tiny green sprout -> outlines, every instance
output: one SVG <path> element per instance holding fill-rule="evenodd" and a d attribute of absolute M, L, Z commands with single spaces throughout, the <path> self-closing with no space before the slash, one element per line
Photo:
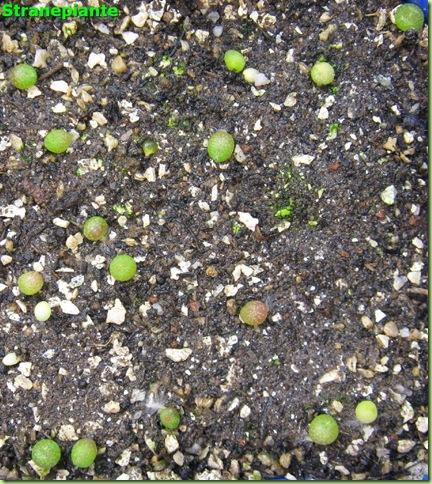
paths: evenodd
<path fill-rule="evenodd" d="M 170 66 L 172 62 L 172 58 L 168 55 L 164 55 L 162 58 L 160 63 L 159 66 L 163 68 L 166 67 Z"/>
<path fill-rule="evenodd" d="M 131 203 L 127 202 L 123 204 L 120 203 L 113 206 L 113 210 L 120 215 L 125 215 L 130 218 L 133 214 L 133 207 Z"/>
<path fill-rule="evenodd" d="M 320 61 L 315 63 L 310 72 L 311 78 L 314 83 L 318 86 L 323 86 L 328 85 L 333 83 L 335 77 L 335 73 L 333 67 L 329 63 Z"/>
<path fill-rule="evenodd" d="M 422 10 L 419 6 L 410 3 L 406 3 L 398 6 L 395 11 L 394 16 L 396 25 L 398 29 L 404 32 L 410 30 L 420 31 L 423 26 L 424 22 L 424 14 Z"/>
<path fill-rule="evenodd" d="M 65 152 L 69 148 L 72 143 L 73 139 L 72 135 L 63 129 L 51 129 L 45 137 L 44 141 L 44 145 L 47 150 L 53 153 L 58 154 Z"/>
<path fill-rule="evenodd" d="M 240 233 L 242 228 L 241 224 L 240 224 L 237 222 L 233 222 L 232 225 L 232 231 L 234 235 L 236 235 Z"/>
<path fill-rule="evenodd" d="M 308 431 L 309 437 L 314 443 L 321 445 L 328 445 L 334 442 L 337 438 L 339 434 L 339 427 L 336 421 L 332 416 L 325 414 L 321 414 L 317 416 L 310 422 Z"/>
<path fill-rule="evenodd" d="M 186 74 L 186 66 L 182 64 L 181 64 L 173 67 L 173 71 L 176 76 L 182 76 Z"/>
<path fill-rule="evenodd" d="M 238 51 L 234 50 L 227 50 L 224 55 L 224 61 L 226 66 L 228 70 L 233 72 L 238 73 L 242 72 L 245 67 L 246 63 L 245 57 Z"/>
<path fill-rule="evenodd" d="M 134 259 L 130 256 L 126 254 L 121 254 L 114 257 L 111 262 L 109 266 L 109 271 L 111 275 L 115 280 L 120 282 L 124 282 L 128 281 L 134 277 L 137 271 L 137 265 Z"/>
<path fill-rule="evenodd" d="M 181 418 L 180 414 L 177 409 L 171 408 L 162 408 L 159 413 L 159 417 L 161 425 L 166 429 L 170 430 L 174 430 L 178 428 L 180 424 Z"/>
<path fill-rule="evenodd" d="M 71 460 L 74 466 L 81 468 L 87 468 L 91 466 L 96 458 L 97 454 L 97 445 L 93 439 L 84 438 L 77 441 L 73 446 L 71 452 Z"/>
<path fill-rule="evenodd" d="M 61 450 L 58 444 L 54 440 L 50 439 L 40 439 L 32 448 L 32 459 L 35 464 L 40 467 L 44 469 L 50 469 L 56 465 L 60 461 L 61 455 Z"/>
<path fill-rule="evenodd" d="M 104 218 L 100 216 L 91 216 L 84 222 L 83 229 L 84 236 L 91 241 L 98 241 L 102 240 L 107 236 L 109 229 L 108 224 Z"/>
<path fill-rule="evenodd" d="M 265 321 L 268 315 L 269 310 L 267 305 L 261 301 L 254 300 L 248 302 L 242 306 L 239 315 L 240 320 L 244 323 L 248 325 L 252 326 L 256 328 Z"/>
<path fill-rule="evenodd" d="M 331 123 L 329 126 L 328 131 L 328 135 L 327 139 L 334 139 L 337 135 L 340 128 L 340 127 L 339 123 Z"/>
<path fill-rule="evenodd" d="M 271 360 L 271 365 L 274 366 L 279 367 L 281 365 L 281 361 L 278 355 L 274 355 Z"/>
<path fill-rule="evenodd" d="M 309 219 L 307 223 L 309 227 L 314 228 L 318 225 L 318 221 L 314 219 Z"/>
<path fill-rule="evenodd" d="M 355 410 L 355 414 L 360 423 L 367 424 L 374 422 L 378 416 L 378 412 L 375 403 L 369 400 L 364 400 L 359 402 Z"/>
<path fill-rule="evenodd" d="M 10 80 L 13 85 L 17 88 L 22 90 L 26 90 L 32 87 L 36 84 L 38 78 L 36 69 L 28 64 L 19 64 L 11 69 L 10 74 Z"/>
<path fill-rule="evenodd" d="M 289 205 L 289 206 L 284 207 L 277 210 L 274 214 L 275 217 L 282 219 L 291 219 L 293 214 L 293 210 L 294 210 L 293 206 Z"/>
<path fill-rule="evenodd" d="M 17 281 L 20 292 L 25 295 L 29 296 L 34 295 L 41 291 L 44 284 L 44 279 L 41 273 L 35 271 L 31 271 L 22 274 Z"/>
<path fill-rule="evenodd" d="M 337 50 L 341 50 L 343 48 L 343 44 L 341 43 L 335 43 L 337 44 L 332 44 L 331 43 L 330 48 Z"/>
<path fill-rule="evenodd" d="M 51 307 L 48 302 L 44 301 L 41 301 L 35 306 L 34 310 L 34 314 L 37 321 L 44 322 L 48 320 L 51 316 L 51 311 L 52 313 Z"/>
<path fill-rule="evenodd" d="M 142 149 L 145 157 L 149 157 L 155 154 L 159 149 L 159 147 L 157 142 L 151 139 L 146 139 L 148 140 L 145 140 L 142 146 Z"/>
<path fill-rule="evenodd" d="M 179 122 L 179 118 L 178 114 L 174 112 L 168 118 L 166 124 L 168 128 L 172 128 L 176 126 Z"/>
<path fill-rule="evenodd" d="M 340 86 L 332 86 L 330 89 L 332 93 L 332 94 L 337 95 L 340 89 Z"/>
<path fill-rule="evenodd" d="M 218 163 L 223 163 L 229 160 L 234 152 L 235 146 L 235 140 L 231 134 L 224 130 L 218 130 L 212 134 L 208 141 L 208 153 L 210 158 L 214 161 Z"/>

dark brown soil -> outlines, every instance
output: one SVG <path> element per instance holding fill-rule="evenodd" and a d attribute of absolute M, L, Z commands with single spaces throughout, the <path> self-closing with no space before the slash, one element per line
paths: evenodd
<path fill-rule="evenodd" d="M 0 217 L 0 252 L 6 265 L 0 264 L 0 357 L 13 351 L 31 365 L 31 390 L 13 386 L 20 367 L 0 365 L 0 477 L 7 479 L 38 477 L 30 462 L 32 443 L 48 435 L 60 442 L 65 456 L 49 477 L 64 476 L 68 479 L 165 478 L 234 478 L 292 476 L 298 479 L 385 479 L 418 477 L 427 463 L 427 435 L 421 423 L 427 414 L 427 294 L 426 265 L 427 155 L 427 33 L 401 35 L 387 17 L 397 1 L 259 1 L 241 1 L 248 16 L 240 17 L 238 1 L 166 2 L 163 20 L 139 29 L 131 23 L 125 30 L 140 34 L 131 46 L 116 33 L 127 13 L 114 20 L 79 20 L 77 32 L 65 40 L 60 19 L 2 19 L 0 30 L 18 42 L 21 52 L 0 52 L 0 71 L 3 75 L 19 61 L 34 62 L 36 46 L 49 52 L 47 67 L 39 69 L 41 95 L 31 98 L 6 83 L 0 97 L 0 137 L 6 144 L 0 155 L 0 207 L 22 202 L 26 216 Z M 67 457 L 73 441 L 59 439 L 58 432 L 64 425 L 72 425 L 78 437 L 93 437 L 103 451 L 89 471 L 77 471 Z M 256 96 L 240 75 L 229 73 L 222 64 L 223 52 L 230 48 L 244 50 L 249 63 L 272 79 L 261 96 Z M 246 157 L 242 163 L 233 159 L 225 170 L 210 161 L 204 142 L 217 128 L 231 131 Z M 341 427 L 339 440 L 326 448 L 315 445 L 307 439 L 307 423 L 320 411 L 334 415 Z M 105 216 L 111 226 L 111 237 L 102 243 L 82 242 L 74 253 L 65 241 L 79 232 L 86 217 L 95 214 Z M 182 458 L 168 453 L 156 414 L 161 405 L 175 406 L 184 414 L 177 437 Z M 138 258 L 138 274 L 131 282 L 111 284 L 106 277 L 109 260 L 121 250 Z M 42 150 L 43 132 L 57 126 L 76 131 L 79 136 L 69 153 L 55 157 Z M 80 314 L 64 314 L 58 306 L 45 324 L 34 320 L 33 307 L 41 299 L 56 304 L 68 298 L 59 290 L 79 275 L 81 286 L 67 289 Z M 17 276 L 40 261 L 46 283 L 41 295 L 23 298 L 16 289 Z M 242 302 L 259 298 L 271 308 L 268 321 L 255 330 L 241 323 L 237 315 Z M 314 87 L 306 71 L 322 54 L 336 69 L 335 89 Z M 354 419 L 355 404 L 364 397 L 375 400 L 380 413 L 371 433 Z M 295 206 L 290 228 L 279 232 L 275 210 L 291 198 Z M 121 325 L 106 323 L 107 311 L 117 298 L 128 312 Z M 187 345 L 193 353 L 185 362 L 168 360 L 164 350 Z M 150 135 L 160 143 L 159 153 L 146 160 L 139 146 Z M 115 47 L 125 60 L 129 70 L 119 77 L 110 70 Z M 52 81 L 65 80 L 74 91 L 68 99 L 49 88 Z M 238 212 L 247 212 L 260 221 L 254 232 L 240 222 Z M 88 67 L 89 53 L 105 53 L 107 66 Z M 392 184 L 397 191 L 394 205 L 383 204 L 380 194 Z M 83 172 L 79 160 L 103 161 L 103 170 Z M 219 12 L 222 37 L 214 37 L 209 12 Z M 26 147 L 20 154 L 7 143 L 11 134 L 21 137 Z M 316 157 L 310 165 L 293 166 L 292 157 L 306 154 Z M 316 117 L 327 97 L 334 96 L 327 120 Z M 234 281 L 233 270 L 241 263 L 255 271 Z M 338 28 L 328 41 L 319 41 L 319 33 L 333 23 Z M 401 288 L 395 289 L 394 279 L 421 270 L 419 281 L 412 274 Z M 118 207 L 131 203 L 126 225 L 120 225 Z M 95 111 L 104 114 L 107 125 L 92 127 L 90 122 Z M 102 408 L 110 401 L 120 402 L 120 412 L 108 415 Z M 103 141 L 108 132 L 120 141 L 110 153 Z M 121 0 L 121 7 L 136 15 L 138 2 Z M 387 10 L 386 24 L 376 31 L 379 8 Z M 145 390 L 146 400 L 131 404 L 132 391 Z M 78 100 L 85 84 L 92 99 L 80 107 Z M 319 384 L 320 377 L 334 369 L 337 380 Z M 331 123 L 339 123 L 337 138 L 326 140 Z M 156 181 L 150 182 L 139 175 L 155 167 Z M 128 464 L 115 463 L 127 448 L 132 453 Z M 283 106 L 288 93 L 297 92 L 295 106 Z M 389 333 L 388 321 L 394 321 L 398 332 L 387 339 L 380 336 Z M 131 123 L 125 100 L 140 118 Z M 172 66 L 186 66 L 186 75 L 176 76 Z M 66 229 L 52 223 L 56 217 L 70 222 Z M 61 102 L 67 112 L 56 114 L 51 108 Z M 383 148 L 389 138 L 397 138 L 393 150 Z M 107 23 L 109 34 L 96 30 L 99 23 Z M 147 445 L 150 438 L 158 445 L 154 455 Z M 319 20 L 325 10 L 332 17 L 326 24 Z M 159 65 L 168 54 L 172 65 Z M 258 24 L 248 17 L 258 11 Z M 210 35 L 201 43 L 200 30 Z M 168 173 L 159 178 L 161 163 Z M 295 61 L 286 62 L 291 48 Z M 106 258 L 96 267 L 96 256 Z M 184 268 L 176 277 L 173 267 Z M 228 291 L 240 284 L 233 297 Z M 142 224 L 147 213 L 151 224 Z"/>

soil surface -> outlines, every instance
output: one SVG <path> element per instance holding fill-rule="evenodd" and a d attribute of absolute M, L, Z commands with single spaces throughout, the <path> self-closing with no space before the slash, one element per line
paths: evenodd
<path fill-rule="evenodd" d="M 69 479 L 259 479 L 286 475 L 290 479 L 385 479 L 421 477 L 427 467 L 427 230 L 427 26 L 421 33 L 400 33 L 390 20 L 396 1 L 219 1 L 215 0 L 138 2 L 121 0 L 119 18 L 80 19 L 65 26 L 60 19 L 3 19 L 1 23 L 0 87 L 0 358 L 15 352 L 17 365 L 0 365 L 0 479 L 20 479 L 44 475 L 31 460 L 31 447 L 39 438 L 52 437 L 62 446 L 63 458 L 47 477 Z M 323 448 L 307 439 L 308 422 L 318 413 L 331 413 L 341 426 L 338 441 Z M 231 48 L 243 51 L 249 66 L 265 74 L 270 83 L 256 88 L 225 68 L 222 53 Z M 225 166 L 214 164 L 207 155 L 206 140 L 218 128 L 232 132 L 237 144 L 235 155 Z M 101 453 L 87 471 L 74 468 L 69 459 L 70 446 L 80 437 L 95 438 Z M 8 81 L 8 70 L 20 61 L 38 65 L 39 82 L 29 92 L 16 90 Z M 109 261 L 121 251 L 134 256 L 138 264 L 138 273 L 129 283 L 114 282 L 108 272 Z M 253 298 L 265 301 L 270 311 L 267 321 L 255 330 L 238 319 L 240 305 Z M 54 156 L 42 147 L 46 131 L 60 127 L 74 133 L 75 141 L 66 154 Z M 103 215 L 111 225 L 107 240 L 95 243 L 82 238 L 81 228 L 88 215 Z M 41 293 L 29 298 L 18 293 L 17 277 L 26 270 L 42 271 L 46 283 Z M 336 77 L 332 87 L 314 87 L 307 71 L 322 56 L 335 67 Z M 361 399 L 372 399 L 378 405 L 378 420 L 367 426 L 356 422 L 354 408 Z M 181 428 L 170 433 L 160 428 L 157 411 L 164 406 L 176 407 L 182 414 Z M 48 322 L 35 321 L 34 305 L 44 299 L 54 307 Z M 146 159 L 140 146 L 150 136 L 161 149 Z M 127 71 L 114 74 L 111 61 L 121 55 Z M 291 217 L 277 212 L 288 207 Z"/>

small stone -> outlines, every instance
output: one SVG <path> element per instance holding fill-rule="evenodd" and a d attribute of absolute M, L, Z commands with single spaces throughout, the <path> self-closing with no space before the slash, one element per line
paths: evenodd
<path fill-rule="evenodd" d="M 57 436 L 58 439 L 62 441 L 74 441 L 78 440 L 78 437 L 73 426 L 74 425 L 67 424 L 66 425 L 62 425 L 59 430 Z"/>
<path fill-rule="evenodd" d="M 310 155 L 295 155 L 297 156 L 293 156 L 292 159 L 293 162 L 296 167 L 300 166 L 301 164 L 310 165 L 315 158 L 314 156 Z"/>
<path fill-rule="evenodd" d="M 380 347 L 387 349 L 389 345 L 389 337 L 385 335 L 379 334 L 375 336 Z"/>
<path fill-rule="evenodd" d="M 284 106 L 288 107 L 292 107 L 296 105 L 297 103 L 297 94 L 296 92 L 292 92 L 288 94 L 284 102 Z"/>
<path fill-rule="evenodd" d="M 367 316 L 362 316 L 361 319 L 361 323 L 365 329 L 369 330 L 373 328 L 374 324 L 372 320 Z"/>
<path fill-rule="evenodd" d="M 61 302 L 60 300 L 60 307 L 62 311 L 64 314 L 77 315 L 81 312 L 80 311 L 78 307 L 70 301 L 66 300 L 62 300 Z"/>
<path fill-rule="evenodd" d="M 419 432 L 423 433 L 427 433 L 428 431 L 428 418 L 426 417 L 418 417 L 417 421 L 416 422 L 416 426 Z"/>
<path fill-rule="evenodd" d="M 171 360 L 175 362 L 179 362 L 187 360 L 191 355 L 192 354 L 192 350 L 190 348 L 174 349 L 167 348 L 165 351 L 166 356 Z"/>
<path fill-rule="evenodd" d="M 170 454 L 178 450 L 179 448 L 179 444 L 177 439 L 174 435 L 170 434 L 168 434 L 165 439 L 165 447 Z"/>
<path fill-rule="evenodd" d="M 119 402 L 114 401 L 110 401 L 103 406 L 103 411 L 106 413 L 111 414 L 115 414 L 120 412 L 120 406 Z"/>
<path fill-rule="evenodd" d="M 290 453 L 286 452 L 286 453 L 281 454 L 279 458 L 279 463 L 284 469 L 288 469 L 289 468 L 291 464 L 292 456 Z"/>
<path fill-rule="evenodd" d="M 386 336 L 393 338 L 397 337 L 399 335 L 399 331 L 397 325 L 392 321 L 390 321 L 385 324 L 383 329 Z"/>
<path fill-rule="evenodd" d="M 6 354 L 2 360 L 3 365 L 6 366 L 13 366 L 17 364 L 21 361 L 21 359 L 15 352 L 11 352 L 11 353 Z"/>
<path fill-rule="evenodd" d="M 240 222 L 244 224 L 249 230 L 254 231 L 255 231 L 256 226 L 259 224 L 259 220 L 256 218 L 252 217 L 250 213 L 244 212 L 238 212 L 238 214 Z"/>
<path fill-rule="evenodd" d="M 21 388 L 25 390 L 31 390 L 33 386 L 33 382 L 28 378 L 23 375 L 20 374 L 15 377 L 14 384 L 17 387 Z"/>
<path fill-rule="evenodd" d="M 88 60 L 87 65 L 92 69 L 96 66 L 98 65 L 104 68 L 108 67 L 107 66 L 105 59 L 105 54 L 101 53 L 96 54 L 98 53 L 91 52 Z"/>
<path fill-rule="evenodd" d="M 251 413 L 251 410 L 249 406 L 244 404 L 240 410 L 240 418 L 242 418 L 244 419 L 249 417 Z"/>
<path fill-rule="evenodd" d="M 115 299 L 115 302 L 113 307 L 108 310 L 106 319 L 106 323 L 111 323 L 115 324 L 120 325 L 125 321 L 126 315 L 126 310 L 119 299 Z"/>
<path fill-rule="evenodd" d="M 223 26 L 218 25 L 213 27 L 213 35 L 216 37 L 220 37 L 222 35 L 223 31 Z"/>
<path fill-rule="evenodd" d="M 27 377 L 29 377 L 31 373 L 32 363 L 30 362 L 23 362 L 18 364 L 18 371 L 23 375 Z"/>
<path fill-rule="evenodd" d="M 130 449 L 125 449 L 115 461 L 115 463 L 119 465 L 121 467 L 125 467 L 129 465 L 132 453 Z"/>
<path fill-rule="evenodd" d="M 338 369 L 332 369 L 320 377 L 319 382 L 321 384 L 333 382 L 340 382 L 344 380 L 344 374 Z"/>
<path fill-rule="evenodd" d="M 133 389 L 132 392 L 131 398 L 130 400 L 132 404 L 138 402 L 146 401 L 145 400 L 146 396 L 146 394 L 145 390 L 137 389 Z"/>
<path fill-rule="evenodd" d="M 397 138 L 395 137 L 389 137 L 385 143 L 383 144 L 383 148 L 389 151 L 395 152 L 397 143 Z"/>
<path fill-rule="evenodd" d="M 381 191 L 381 199 L 384 203 L 388 205 L 392 205 L 394 204 L 397 193 L 397 189 L 392 185 L 386 188 L 382 193 Z"/>
<path fill-rule="evenodd" d="M 376 323 L 378 323 L 380 322 L 388 316 L 385 313 L 379 309 L 377 310 L 375 310 L 375 319 Z"/>
<path fill-rule="evenodd" d="M 397 291 L 398 291 L 408 282 L 408 278 L 404 276 L 396 276 L 393 281 L 393 288 Z"/>
<path fill-rule="evenodd" d="M 415 442 L 411 440 L 406 439 L 403 439 L 399 440 L 397 449 L 399 453 L 406 453 L 410 451 L 415 445 Z"/>
<path fill-rule="evenodd" d="M 57 81 L 52 81 L 50 85 L 50 89 L 57 92 L 66 93 L 64 94 L 68 93 L 69 89 L 69 85 L 65 81 L 61 80 Z"/>
<path fill-rule="evenodd" d="M 120 55 L 118 55 L 112 60 L 111 64 L 111 68 L 114 73 L 119 75 L 125 73 L 128 69 L 127 65 L 123 59 Z"/>
<path fill-rule="evenodd" d="M 127 32 L 123 32 L 121 35 L 123 39 L 126 43 L 127 45 L 131 45 L 132 44 L 138 39 L 139 36 L 140 35 L 134 32 L 128 31 Z"/>
<path fill-rule="evenodd" d="M 180 466 L 183 466 L 185 459 L 184 455 L 182 452 L 178 451 L 173 455 L 173 459 L 176 464 Z"/>
<path fill-rule="evenodd" d="M 416 285 L 420 285 L 421 283 L 421 272 L 417 271 L 412 271 L 407 274 L 408 281 L 409 280 L 412 284 Z"/>

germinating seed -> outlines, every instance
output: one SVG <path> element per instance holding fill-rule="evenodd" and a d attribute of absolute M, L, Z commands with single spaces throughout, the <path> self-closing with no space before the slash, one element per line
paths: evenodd
<path fill-rule="evenodd" d="M 328 445 L 334 442 L 337 438 L 339 434 L 339 427 L 336 421 L 331 415 L 321 414 L 317 416 L 310 422 L 308 431 L 309 437 L 314 443 L 322 445 Z"/>
<path fill-rule="evenodd" d="M 91 466 L 96 458 L 97 454 L 97 446 L 94 439 L 79 439 L 73 446 L 71 452 L 71 460 L 74 466 L 81 468 L 86 468 Z"/>
<path fill-rule="evenodd" d="M 51 317 L 51 313 L 52 313 L 51 307 L 48 302 L 44 301 L 41 301 L 36 305 L 34 309 L 34 313 L 36 320 L 42 322 L 46 321 Z"/>
<path fill-rule="evenodd" d="M 120 254 L 113 258 L 110 264 L 109 269 L 111 276 L 117 281 L 124 282 L 128 281 L 134 277 L 137 271 L 137 265 L 134 259 L 130 256 L 126 254 Z"/>
<path fill-rule="evenodd" d="M 154 155 L 159 149 L 159 147 L 156 141 L 149 139 L 145 140 L 142 146 L 143 152 L 145 157 L 148 157 Z"/>
<path fill-rule="evenodd" d="M 26 64 L 19 64 L 11 69 L 10 74 L 10 80 L 13 85 L 17 88 L 22 90 L 26 90 L 35 85 L 38 77 L 36 69 L 30 65 Z"/>
<path fill-rule="evenodd" d="M 394 15 L 395 19 L 395 23 L 399 30 L 404 31 L 412 30 L 419 31 L 423 27 L 424 21 L 424 14 L 421 8 L 414 4 L 409 3 L 405 3 L 397 7 Z"/>
<path fill-rule="evenodd" d="M 109 229 L 108 224 L 104 218 L 100 216 L 92 216 L 86 220 L 83 226 L 83 231 L 84 235 L 88 240 L 93 241 L 99 241 L 103 239 L 107 236 Z"/>
<path fill-rule="evenodd" d="M 250 301 L 243 305 L 240 311 L 239 316 L 240 320 L 244 323 L 251 326 L 256 327 L 263 323 L 266 319 L 268 315 L 268 308 L 266 304 L 260 301 Z"/>
<path fill-rule="evenodd" d="M 160 410 L 159 415 L 160 423 L 165 429 L 174 430 L 178 428 L 180 424 L 181 418 L 180 413 L 176 409 L 172 408 L 164 408 Z"/>
<path fill-rule="evenodd" d="M 224 61 L 226 66 L 228 70 L 233 72 L 238 73 L 242 72 L 245 67 L 246 63 L 245 57 L 238 51 L 234 50 L 227 50 L 224 55 Z"/>
<path fill-rule="evenodd" d="M 372 423 L 376 420 L 378 413 L 377 408 L 374 402 L 367 400 L 363 400 L 356 406 L 355 413 L 356 417 L 361 423 L 366 424 Z"/>
<path fill-rule="evenodd" d="M 51 129 L 45 137 L 44 141 L 44 145 L 47 150 L 53 153 L 58 154 L 65 152 L 69 148 L 72 143 L 73 139 L 72 135 L 63 129 Z"/>
<path fill-rule="evenodd" d="M 34 295 L 38 293 L 42 288 L 44 284 L 44 279 L 41 273 L 35 271 L 31 271 L 23 274 L 19 277 L 17 283 L 18 283 L 18 287 L 21 293 L 28 296 Z"/>
<path fill-rule="evenodd" d="M 35 444 L 32 449 L 32 459 L 35 464 L 42 468 L 46 469 L 50 469 L 56 465 L 59 461 L 61 457 L 61 450 L 58 444 L 54 440 L 50 439 L 42 439 Z"/>
<path fill-rule="evenodd" d="M 333 83 L 335 77 L 335 73 L 333 67 L 329 63 L 320 61 L 315 63 L 310 72 L 311 77 L 313 82 L 318 86 L 324 86 Z"/>
<path fill-rule="evenodd" d="M 233 136 L 224 130 L 219 130 L 212 134 L 208 141 L 208 153 L 210 158 L 214 161 L 218 163 L 222 163 L 228 161 L 231 157 L 234 151 L 235 146 L 235 142 Z"/>

